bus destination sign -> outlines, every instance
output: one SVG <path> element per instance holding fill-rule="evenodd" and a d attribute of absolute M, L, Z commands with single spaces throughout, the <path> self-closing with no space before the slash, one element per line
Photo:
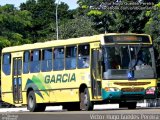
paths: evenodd
<path fill-rule="evenodd" d="M 140 35 L 142 36 L 138 35 L 114 35 L 110 36 L 104 36 L 104 42 L 107 43 L 151 43 L 149 36 L 144 36 Z"/>

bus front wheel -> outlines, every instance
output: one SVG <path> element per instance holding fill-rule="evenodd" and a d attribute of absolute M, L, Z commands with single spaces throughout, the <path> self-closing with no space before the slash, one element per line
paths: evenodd
<path fill-rule="evenodd" d="M 92 110 L 93 110 L 93 103 L 90 101 L 89 92 L 87 88 L 84 89 L 84 90 L 80 92 L 80 109 L 85 111 Z"/>

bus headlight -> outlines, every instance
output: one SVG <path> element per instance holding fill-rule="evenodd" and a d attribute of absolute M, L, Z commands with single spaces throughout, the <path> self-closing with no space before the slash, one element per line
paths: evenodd
<path fill-rule="evenodd" d="M 156 89 L 156 87 L 148 87 L 146 90 L 146 94 L 154 94 Z"/>
<path fill-rule="evenodd" d="M 120 89 L 113 87 L 106 87 L 105 90 L 111 92 L 116 92 L 120 91 Z"/>

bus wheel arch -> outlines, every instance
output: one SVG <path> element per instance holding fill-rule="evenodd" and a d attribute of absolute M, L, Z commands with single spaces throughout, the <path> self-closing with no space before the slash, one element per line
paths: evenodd
<path fill-rule="evenodd" d="M 92 110 L 93 110 L 93 104 L 90 100 L 90 97 L 88 88 L 86 84 L 81 84 L 80 88 L 79 89 L 79 93 L 80 105 L 80 109 L 85 111 Z"/>

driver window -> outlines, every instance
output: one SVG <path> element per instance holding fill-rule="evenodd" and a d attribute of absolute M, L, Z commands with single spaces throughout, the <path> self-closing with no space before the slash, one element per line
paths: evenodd
<path fill-rule="evenodd" d="M 105 63 L 106 67 L 104 68 L 109 69 L 120 69 L 121 61 L 120 52 L 118 51 L 120 51 L 118 47 L 117 48 L 115 47 L 111 47 L 107 49 L 107 54 L 105 59 Z"/>

